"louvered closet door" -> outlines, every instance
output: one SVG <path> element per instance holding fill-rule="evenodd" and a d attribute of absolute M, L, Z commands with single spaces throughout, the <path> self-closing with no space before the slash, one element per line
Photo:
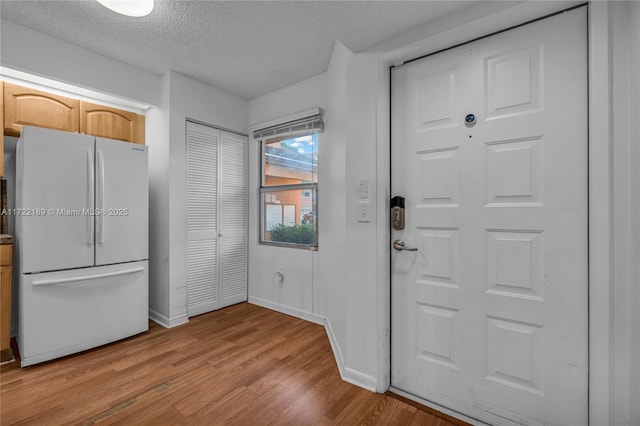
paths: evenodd
<path fill-rule="evenodd" d="M 187 299 L 188 316 L 193 316 L 247 300 L 247 214 L 248 204 L 247 175 L 248 171 L 247 138 L 196 123 L 187 122 L 187 170 L 188 202 L 187 225 L 188 234 Z"/>
<path fill-rule="evenodd" d="M 247 300 L 247 251 L 248 199 L 247 138 L 242 136 L 222 131 L 221 136 L 220 187 L 220 248 L 219 252 L 220 260 L 220 308 Z"/>
<path fill-rule="evenodd" d="M 220 136 L 220 130 L 187 121 L 187 233 L 187 310 L 189 317 L 214 310 L 219 307 L 218 284 L 218 187 L 218 167 Z"/>

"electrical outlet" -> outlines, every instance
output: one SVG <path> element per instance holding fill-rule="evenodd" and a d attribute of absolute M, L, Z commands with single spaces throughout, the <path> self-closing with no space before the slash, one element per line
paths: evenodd
<path fill-rule="evenodd" d="M 282 267 L 281 266 L 280 270 L 275 272 L 274 277 L 274 282 L 279 285 L 281 286 L 283 284 L 284 280 L 284 268 Z"/>
<path fill-rule="evenodd" d="M 370 222 L 370 202 L 368 201 L 358 201 L 357 206 L 357 212 L 358 222 L 361 222 L 366 223 Z"/>

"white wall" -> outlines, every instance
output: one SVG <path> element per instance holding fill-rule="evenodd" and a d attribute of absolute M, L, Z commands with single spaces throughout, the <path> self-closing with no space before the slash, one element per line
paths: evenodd
<path fill-rule="evenodd" d="M 377 388 L 378 363 L 377 305 L 377 206 L 377 138 L 376 117 L 377 95 L 375 89 L 379 79 L 376 55 L 355 55 L 337 41 L 327 72 L 289 87 L 250 101 L 250 122 L 254 125 L 318 106 L 326 108 L 325 130 L 319 137 L 318 203 L 319 247 L 317 252 L 258 244 L 259 220 L 258 190 L 259 182 L 259 147 L 257 143 L 250 143 L 249 300 L 254 303 L 314 321 L 325 320 L 341 373 L 344 379 L 373 390 Z M 364 179 L 369 181 L 371 222 L 359 223 L 356 218 L 359 183 Z M 284 269 L 284 283 L 279 283 L 275 273 Z"/>
<path fill-rule="evenodd" d="M 341 375 L 345 377 L 346 346 L 347 342 L 346 327 L 347 282 L 346 269 L 346 199 L 345 192 L 347 160 L 346 155 L 346 128 L 348 123 L 347 98 L 347 71 L 348 63 L 353 54 L 341 42 L 336 41 L 327 72 L 328 79 L 327 83 L 328 103 L 326 114 L 325 144 L 319 150 L 319 225 L 318 282 L 321 313 L 326 317 L 328 333 Z"/>
<path fill-rule="evenodd" d="M 166 209 L 168 213 L 168 222 L 159 223 L 160 232 L 169 232 L 169 283 L 168 294 L 162 295 L 168 299 L 168 311 L 156 312 L 162 316 L 156 318 L 165 326 L 177 325 L 187 320 L 187 310 L 186 306 L 187 262 L 186 252 L 187 244 L 186 217 L 186 118 L 192 119 L 241 133 L 247 133 L 248 113 L 248 101 L 170 70 L 167 76 L 169 83 L 169 166 L 167 172 L 169 176 L 169 197 L 160 208 Z"/>
<path fill-rule="evenodd" d="M 611 362 L 612 377 L 610 398 L 611 402 L 611 423 L 618 425 L 640 424 L 640 313 L 640 269 L 639 265 L 640 253 L 640 149 L 638 145 L 640 138 L 640 125 L 637 118 L 640 113 L 640 85 L 637 80 L 640 75 L 640 51 L 637 46 L 640 41 L 640 3 L 615 3 L 609 7 L 612 35 L 612 48 L 613 164 L 613 215 L 614 233 L 613 250 L 614 268 L 612 294 L 613 308 Z"/>
<path fill-rule="evenodd" d="M 361 384 L 368 384 L 371 389 L 377 389 L 377 347 L 379 343 L 377 333 L 378 324 L 376 320 L 380 314 L 377 303 L 378 297 L 377 277 L 378 275 L 377 254 L 379 247 L 377 240 L 377 229 L 384 229 L 383 216 L 378 223 L 376 211 L 379 202 L 385 204 L 385 199 L 379 199 L 378 194 L 379 178 L 385 179 L 378 174 L 377 153 L 378 139 L 376 123 L 377 117 L 377 89 L 378 77 L 377 54 L 358 54 L 350 59 L 347 74 L 347 104 L 348 118 L 346 130 L 346 184 L 344 189 L 346 200 L 346 237 L 345 244 L 346 254 L 346 302 L 346 375 L 355 376 Z M 368 181 L 370 222 L 359 222 L 357 218 L 357 210 L 360 199 L 359 188 L 362 180 Z"/>
<path fill-rule="evenodd" d="M 168 172 L 170 168 L 170 121 L 169 117 L 170 103 L 170 89 L 169 72 L 163 76 L 160 90 L 161 96 L 159 105 L 151 108 L 147 112 L 145 120 L 146 130 L 146 143 L 149 147 L 149 293 L 149 308 L 150 316 L 157 322 L 168 324 L 169 320 L 170 286 L 171 288 L 169 262 L 171 254 L 170 248 L 169 227 L 170 208 L 168 208 L 170 201 L 170 176 Z"/>
<path fill-rule="evenodd" d="M 635 2 L 630 5 L 629 17 L 630 23 L 629 50 L 630 54 L 629 83 L 629 98 L 630 136 L 628 140 L 629 144 L 629 163 L 631 167 L 629 179 L 632 184 L 629 189 L 630 201 L 630 221 L 628 233 L 632 238 L 629 245 L 630 267 L 630 275 L 629 284 L 631 288 L 630 297 L 630 339 L 629 374 L 632 378 L 629 391 L 630 410 L 629 419 L 630 424 L 640 424 L 640 371 L 640 310 L 640 257 L 640 147 L 638 143 L 640 139 L 640 123 L 637 119 L 640 115 L 640 81 L 636 77 L 640 75 L 640 51 L 637 47 L 640 40 L 640 3 Z"/>
<path fill-rule="evenodd" d="M 5 67 L 62 82 L 150 105 L 159 105 L 161 93 L 159 89 L 161 82 L 161 76 L 143 70 L 106 57 L 3 19 L 0 23 L 0 64 Z"/>
<path fill-rule="evenodd" d="M 260 154 L 258 142 L 249 138 L 249 301 L 253 303 L 314 321 L 319 321 L 313 270 L 319 253 L 308 250 L 264 245 L 259 244 L 259 209 L 258 190 L 260 179 Z M 249 121 L 252 127 L 258 124 L 286 117 L 295 113 L 317 107 L 327 108 L 327 75 L 324 73 L 288 87 L 251 100 L 249 104 Z M 325 132 L 319 135 L 319 154 L 321 156 L 327 141 Z M 277 279 L 276 273 L 282 271 L 285 279 L 281 282 Z M 319 218 L 324 213 L 320 206 Z M 319 172 L 319 179 L 323 178 Z"/>

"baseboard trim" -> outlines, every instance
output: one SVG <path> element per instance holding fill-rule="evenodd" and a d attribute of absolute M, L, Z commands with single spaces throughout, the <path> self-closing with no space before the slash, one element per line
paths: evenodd
<path fill-rule="evenodd" d="M 324 326 L 332 349 L 341 378 L 346 381 L 345 378 L 345 372 L 344 359 L 342 355 L 341 351 L 334 333 L 329 319 L 325 318 Z"/>
<path fill-rule="evenodd" d="M 252 296 L 248 296 L 248 302 L 255 305 L 256 305 L 301 319 L 325 326 L 325 318 L 314 314 L 310 312 L 295 308 Z"/>
<path fill-rule="evenodd" d="M 376 392 L 377 386 L 377 382 L 376 378 L 350 368 L 346 367 L 343 356 L 328 318 L 316 315 L 312 313 L 263 299 L 252 296 L 248 296 L 248 302 L 253 304 L 259 306 L 285 314 L 321 325 L 325 328 L 338 368 L 342 380 L 372 392 Z"/>
<path fill-rule="evenodd" d="M 377 382 L 375 377 L 367 375 L 356 370 L 346 367 L 344 359 L 329 319 L 325 317 L 324 322 L 325 328 L 341 378 L 344 381 L 373 392 L 377 392 Z"/>
<path fill-rule="evenodd" d="M 162 326 L 166 328 L 172 328 L 189 322 L 189 317 L 185 314 L 173 318 L 169 318 L 163 315 L 152 309 L 149 309 L 149 318 L 153 321 Z"/>
<path fill-rule="evenodd" d="M 343 380 L 372 392 L 377 393 L 377 381 L 375 377 L 371 376 L 350 368 L 345 368 L 345 374 L 342 376 Z"/>

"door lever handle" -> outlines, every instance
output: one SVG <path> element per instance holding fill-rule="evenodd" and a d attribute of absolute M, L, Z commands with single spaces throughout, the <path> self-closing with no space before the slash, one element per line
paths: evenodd
<path fill-rule="evenodd" d="M 412 248 L 406 247 L 403 241 L 401 240 L 395 240 L 393 243 L 393 247 L 395 250 L 402 251 L 418 251 L 418 248 Z"/>

